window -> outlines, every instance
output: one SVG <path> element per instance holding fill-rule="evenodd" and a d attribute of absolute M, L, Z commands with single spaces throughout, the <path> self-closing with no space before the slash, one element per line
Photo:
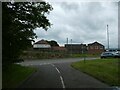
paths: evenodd
<path fill-rule="evenodd" d="M 100 49 L 103 49 L 103 46 L 101 46 Z"/>
<path fill-rule="evenodd" d="M 99 49 L 99 47 L 97 46 L 95 46 L 95 49 Z"/>

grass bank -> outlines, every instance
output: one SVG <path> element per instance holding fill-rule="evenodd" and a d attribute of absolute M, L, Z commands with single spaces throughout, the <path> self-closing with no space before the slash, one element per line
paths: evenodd
<path fill-rule="evenodd" d="M 23 81 L 31 74 L 37 70 L 34 68 L 22 66 L 14 64 L 10 64 L 12 65 L 8 65 L 8 66 L 3 68 L 2 75 L 2 88 L 15 88 Z"/>
<path fill-rule="evenodd" d="M 72 54 L 71 57 L 75 58 L 79 57 L 83 58 L 84 57 L 100 57 L 100 54 Z"/>
<path fill-rule="evenodd" d="M 120 61 L 117 60 L 119 59 L 96 59 L 98 60 L 94 60 L 84 61 L 86 62 L 82 61 L 73 63 L 72 64 L 71 66 L 76 69 L 80 71 L 84 72 L 92 76 L 105 83 L 111 86 L 120 86 L 120 81 L 118 69 L 118 65 L 120 62 Z"/>

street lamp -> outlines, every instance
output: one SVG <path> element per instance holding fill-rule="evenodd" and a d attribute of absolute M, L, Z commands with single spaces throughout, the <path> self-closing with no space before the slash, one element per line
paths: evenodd
<path fill-rule="evenodd" d="M 72 55 L 72 38 L 71 40 L 71 57 Z"/>
<path fill-rule="evenodd" d="M 82 53 L 84 60 L 84 64 L 86 59 L 85 53 L 86 55 L 85 50 L 84 44 L 80 44 L 82 45 Z"/>
<path fill-rule="evenodd" d="M 107 38 L 108 48 L 108 52 L 109 50 L 109 36 L 108 25 L 107 26 Z"/>

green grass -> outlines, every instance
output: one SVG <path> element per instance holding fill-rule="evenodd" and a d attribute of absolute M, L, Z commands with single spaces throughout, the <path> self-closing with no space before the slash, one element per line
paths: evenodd
<path fill-rule="evenodd" d="M 5 88 L 15 88 L 16 87 L 23 81 L 31 74 L 37 70 L 34 68 L 27 67 L 14 64 L 12 64 L 8 66 L 4 68 L 3 67 L 2 76 L 2 87 Z"/>
<path fill-rule="evenodd" d="M 118 63 L 120 63 L 118 60 L 119 59 L 96 59 L 98 60 L 94 60 L 84 61 L 86 62 L 82 61 L 73 63 L 72 64 L 71 66 L 78 70 L 88 74 L 107 84 L 111 86 L 120 86 L 120 81 L 118 71 Z"/>
<path fill-rule="evenodd" d="M 76 57 L 100 57 L 100 54 L 73 54 L 70 56 L 75 58 Z"/>

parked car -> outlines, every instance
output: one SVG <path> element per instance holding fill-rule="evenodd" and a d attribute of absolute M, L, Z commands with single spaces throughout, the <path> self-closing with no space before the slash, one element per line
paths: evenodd
<path fill-rule="evenodd" d="M 120 58 L 120 54 L 119 54 L 115 52 L 104 52 L 101 54 L 101 58 L 111 58 L 109 57 L 114 58 Z"/>

